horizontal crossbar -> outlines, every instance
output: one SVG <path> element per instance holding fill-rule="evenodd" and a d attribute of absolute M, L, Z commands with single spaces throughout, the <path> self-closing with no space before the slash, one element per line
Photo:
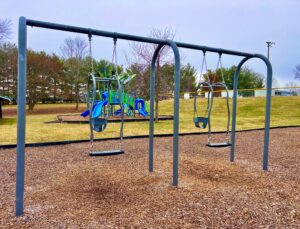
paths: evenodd
<path fill-rule="evenodd" d="M 47 22 L 28 19 L 26 19 L 26 25 L 31 26 L 49 29 L 56 30 L 72 32 L 98 36 L 114 38 L 115 39 L 120 39 L 134 41 L 150 43 L 157 44 L 167 45 L 167 40 L 160 39 L 133 35 L 113 32 L 98 30 L 90 28 L 86 28 L 67 25 Z M 212 52 L 221 54 L 225 54 L 238 56 L 249 57 L 254 57 L 255 54 L 237 51 L 218 48 L 211 47 L 192 44 L 179 42 L 175 42 L 178 47 L 197 50 L 200 50 L 204 52 Z"/>

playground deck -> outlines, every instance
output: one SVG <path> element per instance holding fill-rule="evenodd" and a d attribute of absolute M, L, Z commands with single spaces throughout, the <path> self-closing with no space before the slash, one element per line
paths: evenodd
<path fill-rule="evenodd" d="M 137 139 L 125 140 L 124 144 L 125 154 L 112 157 L 89 157 L 88 152 L 91 146 L 87 143 L 74 144 L 59 146 L 28 148 L 26 154 L 25 213 L 24 217 L 14 218 L 15 192 L 15 149 L 0 150 L 0 220 L 0 228 L 65 228 L 136 227 L 149 227 L 228 228 L 298 228 L 300 223 L 300 128 L 271 129 L 270 142 L 270 172 L 262 172 L 261 167 L 263 140 L 263 131 L 237 132 L 236 163 L 229 163 L 229 148 L 209 148 L 205 146 L 207 140 L 205 135 L 180 137 L 179 188 L 171 187 L 172 169 L 172 137 L 155 138 L 155 161 L 153 174 L 148 174 L 148 139 Z M 118 145 L 118 141 L 96 142 L 96 147 L 100 149 L 110 149 Z"/>

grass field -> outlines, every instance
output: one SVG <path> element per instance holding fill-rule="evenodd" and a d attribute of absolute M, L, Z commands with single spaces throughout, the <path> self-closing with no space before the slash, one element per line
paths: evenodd
<path fill-rule="evenodd" d="M 33 112 L 33 114 L 28 114 L 26 118 L 26 143 L 84 139 L 89 139 L 89 128 L 87 124 L 68 124 L 64 123 L 46 124 L 44 122 L 55 121 L 57 114 L 65 113 L 64 110 L 73 113 L 72 109 L 76 104 L 61 104 L 49 105 L 36 105 L 36 111 L 43 110 L 43 114 L 38 114 L 38 112 Z M 237 125 L 238 130 L 264 127 L 265 98 L 251 98 L 238 98 Z M 300 125 L 300 97 L 272 97 L 271 126 Z M 8 111 L 13 111 L 17 106 L 4 106 L 4 119 L 0 120 L 0 144 L 11 144 L 16 143 L 16 121 L 17 117 L 14 112 L 9 113 Z M 201 130 L 194 127 L 193 118 L 193 99 L 187 100 L 180 100 L 180 133 L 202 131 L 206 132 L 208 129 Z M 225 130 L 227 117 L 226 110 L 226 100 L 221 98 L 214 99 L 214 105 L 211 119 L 213 131 Z M 125 123 L 125 136 L 136 135 L 141 135 L 148 134 L 149 130 L 148 122 L 138 122 L 134 123 Z M 119 134 L 120 123 L 110 123 L 106 131 L 95 134 L 95 138 L 117 137 Z M 172 133 L 173 121 L 160 121 L 155 124 L 155 133 Z M 173 115 L 173 100 L 160 101 L 159 113 L 165 115 Z M 203 114 L 206 100 L 202 99 L 198 101 L 198 115 Z M 80 104 L 80 110 L 84 110 L 85 104 Z"/>

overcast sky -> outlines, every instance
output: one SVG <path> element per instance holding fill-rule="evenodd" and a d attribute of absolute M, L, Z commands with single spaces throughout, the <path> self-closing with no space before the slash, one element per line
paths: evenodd
<path fill-rule="evenodd" d="M 277 42 L 270 52 L 270 59 L 273 66 L 274 75 L 278 82 L 278 86 L 283 86 L 294 78 L 293 68 L 300 63 L 300 0 L 251 0 L 247 1 L 235 0 L 205 0 L 174 0 L 170 1 L 162 0 L 108 0 L 104 1 L 96 0 L 87 0 L 83 1 L 73 0 L 48 0 L 0 0 L 0 19 L 8 18 L 13 22 L 13 42 L 17 42 L 17 33 L 18 19 L 21 15 L 31 19 L 98 29 L 144 36 L 148 35 L 151 28 L 160 28 L 171 27 L 176 33 L 175 40 L 196 44 L 263 54 L 267 53 L 266 41 L 272 41 Z M 49 53 L 61 54 L 59 48 L 66 37 L 75 37 L 75 34 L 36 28 L 28 28 L 28 47 L 37 50 L 44 50 Z M 93 51 L 95 58 L 104 58 L 110 60 L 112 52 L 112 41 L 106 38 L 93 38 Z M 189 62 L 198 69 L 200 69 L 202 54 L 198 51 L 181 50 L 185 63 Z M 128 41 L 120 41 L 118 48 L 119 64 L 126 64 L 124 54 L 128 48 Z M 264 75 L 266 71 L 264 64 L 258 60 L 247 61 L 247 66 Z M 224 55 L 223 63 L 226 68 L 238 63 L 239 58 Z M 216 54 L 210 54 L 208 60 L 209 68 L 215 68 L 217 61 Z"/>

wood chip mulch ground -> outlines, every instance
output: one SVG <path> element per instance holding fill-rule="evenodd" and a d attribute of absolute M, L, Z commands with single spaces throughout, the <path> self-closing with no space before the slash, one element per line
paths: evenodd
<path fill-rule="evenodd" d="M 25 207 L 24 216 L 16 218 L 14 214 L 15 194 L 15 149 L 0 150 L 0 228 L 115 228 L 124 227 L 149 228 L 300 228 L 300 128 L 271 129 L 269 172 L 262 172 L 261 167 L 263 140 L 263 131 L 237 132 L 236 159 L 235 163 L 229 163 L 229 148 L 209 148 L 205 146 L 207 136 L 180 136 L 179 184 L 178 188 L 172 187 L 172 137 L 155 138 L 155 171 L 151 174 L 147 171 L 148 161 L 148 139 L 133 139 L 124 141 L 125 154 L 111 157 L 89 157 L 90 144 L 85 143 L 46 147 L 27 148 L 26 157 Z M 119 141 L 107 141 L 95 143 L 97 149 L 109 149 L 118 147 Z"/>

